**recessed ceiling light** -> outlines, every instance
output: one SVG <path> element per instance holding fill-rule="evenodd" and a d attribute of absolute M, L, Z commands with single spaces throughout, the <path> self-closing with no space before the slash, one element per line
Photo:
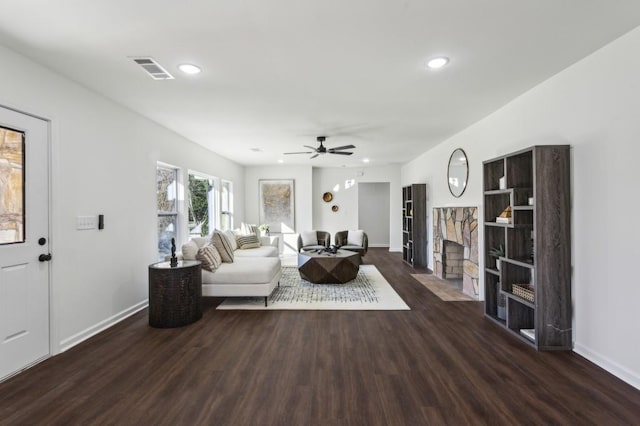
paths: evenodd
<path fill-rule="evenodd" d="M 285 162 L 283 161 L 285 160 L 281 159 L 276 160 L 279 162 L 277 163 L 281 163 L 281 164 Z"/>
<path fill-rule="evenodd" d="M 437 58 L 430 59 L 427 63 L 427 67 L 431 69 L 438 69 L 443 67 L 448 64 L 449 60 L 449 58 L 445 57 L 435 57 Z"/>
<path fill-rule="evenodd" d="M 264 151 L 262 149 L 258 147 L 253 147 L 255 148 L 250 148 L 251 151 L 256 152 L 260 152 Z"/>
<path fill-rule="evenodd" d="M 362 161 L 365 163 L 369 163 L 370 162 L 369 158 L 364 158 Z"/>
<path fill-rule="evenodd" d="M 187 74 L 194 75 L 192 74 L 197 74 L 201 72 L 201 68 L 192 64 L 182 64 L 178 66 L 179 70 Z"/>

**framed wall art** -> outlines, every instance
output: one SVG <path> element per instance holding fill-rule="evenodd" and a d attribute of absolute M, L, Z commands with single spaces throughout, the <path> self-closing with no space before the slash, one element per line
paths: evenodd
<path fill-rule="evenodd" d="M 295 204 L 294 179 L 285 179 L 271 180 L 265 179 L 259 181 L 259 204 L 260 208 L 259 217 L 259 223 L 269 225 L 270 232 L 275 233 L 295 233 Z"/>

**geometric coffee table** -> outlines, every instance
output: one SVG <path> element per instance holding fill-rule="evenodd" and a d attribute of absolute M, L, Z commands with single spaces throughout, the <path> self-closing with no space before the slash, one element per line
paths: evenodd
<path fill-rule="evenodd" d="M 361 262 L 361 258 L 359 253 L 345 250 L 338 250 L 337 254 L 321 253 L 317 253 L 314 251 L 303 252 L 298 254 L 298 268 L 302 278 L 312 283 L 322 284 L 343 284 L 356 278 Z"/>

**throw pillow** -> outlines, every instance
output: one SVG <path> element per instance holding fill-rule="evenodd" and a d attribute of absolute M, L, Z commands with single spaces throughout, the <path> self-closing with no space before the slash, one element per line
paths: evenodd
<path fill-rule="evenodd" d="M 363 244 L 363 240 L 364 232 L 361 230 L 349 230 L 347 236 L 347 245 L 360 246 L 364 245 Z"/>
<path fill-rule="evenodd" d="M 196 255 L 198 252 L 198 248 L 199 250 L 197 243 L 194 241 L 190 240 L 190 241 L 182 245 L 181 249 L 184 261 L 185 260 L 196 260 Z"/>
<path fill-rule="evenodd" d="M 221 265 L 222 261 L 220 254 L 216 248 L 212 244 L 208 244 L 203 247 L 199 249 L 196 255 L 196 260 L 200 260 L 202 268 L 214 272 Z"/>
<path fill-rule="evenodd" d="M 232 230 L 225 230 L 227 231 L 223 231 L 223 233 L 226 237 L 230 243 L 231 245 L 232 250 L 234 250 L 238 249 L 237 243 L 236 242 L 237 234 Z"/>
<path fill-rule="evenodd" d="M 300 234 L 302 241 L 302 245 L 305 246 L 318 245 L 317 231 L 313 230 L 314 231 L 304 231 L 300 232 Z"/>
<path fill-rule="evenodd" d="M 245 249 L 256 248 L 260 247 L 260 243 L 258 237 L 254 234 L 250 234 L 248 235 L 241 236 L 237 238 L 237 243 L 240 249 Z"/>
<path fill-rule="evenodd" d="M 211 242 L 215 247 L 218 251 L 221 257 L 223 262 L 228 263 L 232 263 L 234 260 L 234 255 L 231 243 L 222 231 L 215 230 L 212 236 Z"/>
<path fill-rule="evenodd" d="M 241 230 L 243 235 L 247 235 L 252 234 L 258 235 L 259 232 L 257 224 L 247 224 L 243 222 L 241 225 Z"/>

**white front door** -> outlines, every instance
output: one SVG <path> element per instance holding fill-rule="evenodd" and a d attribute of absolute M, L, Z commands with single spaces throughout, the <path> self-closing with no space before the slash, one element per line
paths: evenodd
<path fill-rule="evenodd" d="M 49 260 L 49 228 L 48 122 L 31 116 L 0 107 L 0 380 L 9 376 L 49 356 Z M 40 261 L 40 255 L 45 255 Z"/>

